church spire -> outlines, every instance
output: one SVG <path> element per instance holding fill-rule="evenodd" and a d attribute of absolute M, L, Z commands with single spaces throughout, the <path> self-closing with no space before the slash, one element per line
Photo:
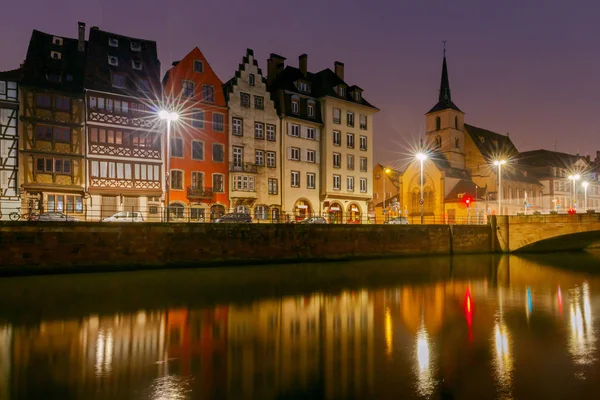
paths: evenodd
<path fill-rule="evenodd" d="M 457 111 L 462 111 L 452 102 L 451 95 L 448 73 L 446 57 L 446 41 L 444 41 L 443 60 L 441 80 L 440 87 L 438 103 L 429 111 L 429 113 L 446 109 L 453 109 Z"/>

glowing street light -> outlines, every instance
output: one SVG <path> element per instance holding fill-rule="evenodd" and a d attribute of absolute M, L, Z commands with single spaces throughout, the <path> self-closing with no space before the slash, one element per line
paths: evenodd
<path fill-rule="evenodd" d="M 589 184 L 589 182 L 585 181 L 582 184 L 582 185 L 584 189 L 584 210 L 587 210 L 587 191 Z"/>
<path fill-rule="evenodd" d="M 169 207 L 170 203 L 170 140 L 171 122 L 178 121 L 179 115 L 175 112 L 170 112 L 165 110 L 161 110 L 158 114 L 160 118 L 167 121 L 167 130 L 166 153 L 166 173 L 165 177 L 166 195 L 166 199 L 167 223 L 170 219 Z"/>
<path fill-rule="evenodd" d="M 388 168 L 384 168 L 383 173 L 384 171 L 383 182 L 383 207 L 384 221 L 385 223 L 386 213 L 386 198 L 385 183 L 387 179 L 387 175 L 390 171 L 390 169 Z"/>
<path fill-rule="evenodd" d="M 576 198 L 576 181 L 580 180 L 581 178 L 582 177 L 578 174 L 574 174 L 576 175 L 569 175 L 567 179 L 572 180 L 572 192 L 571 209 L 575 210 Z"/>
<path fill-rule="evenodd" d="M 424 161 L 428 158 L 426 154 L 422 152 L 418 152 L 415 156 L 420 163 L 420 201 L 419 199 L 421 215 L 420 221 L 421 219 L 421 224 L 424 224 L 424 208 L 423 187 L 423 165 Z"/>
<path fill-rule="evenodd" d="M 502 188 L 501 184 L 502 172 L 502 165 L 506 164 L 506 160 L 502 159 L 504 160 L 495 160 L 494 163 L 498 168 L 498 215 L 502 214 L 501 213 L 501 204 Z"/>

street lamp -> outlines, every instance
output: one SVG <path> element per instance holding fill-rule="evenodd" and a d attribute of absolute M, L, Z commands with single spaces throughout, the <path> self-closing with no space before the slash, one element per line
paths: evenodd
<path fill-rule="evenodd" d="M 584 210 L 587 210 L 587 191 L 589 184 L 590 183 L 586 181 L 582 183 L 582 185 L 584 189 Z"/>
<path fill-rule="evenodd" d="M 423 187 L 423 164 L 426 159 L 427 159 L 427 155 L 424 153 L 420 152 L 416 154 L 416 158 L 420 161 L 420 201 L 419 199 L 420 206 L 420 210 L 421 218 L 420 216 L 421 224 L 424 224 L 424 208 Z"/>
<path fill-rule="evenodd" d="M 498 215 L 502 214 L 501 213 L 501 204 L 502 188 L 501 184 L 502 170 L 502 165 L 506 164 L 506 160 L 496 160 L 495 162 L 494 160 L 494 165 L 498 166 Z"/>
<path fill-rule="evenodd" d="M 170 203 L 170 140 L 171 122 L 178 120 L 179 116 L 176 112 L 170 112 L 165 110 L 161 110 L 158 114 L 160 118 L 167 121 L 167 129 L 166 152 L 166 170 L 165 181 L 166 197 L 166 201 L 167 223 L 170 219 L 169 207 Z"/>
<path fill-rule="evenodd" d="M 580 180 L 581 176 L 578 174 L 574 174 L 576 175 L 569 175 L 568 179 L 573 181 L 572 182 L 572 192 L 571 209 L 575 210 L 576 198 L 576 181 Z"/>
<path fill-rule="evenodd" d="M 391 171 L 390 170 L 389 168 L 384 168 L 383 185 L 383 207 L 384 221 L 385 223 L 386 213 L 386 201 L 385 203 L 386 198 L 385 183 L 387 178 L 387 174 Z"/>

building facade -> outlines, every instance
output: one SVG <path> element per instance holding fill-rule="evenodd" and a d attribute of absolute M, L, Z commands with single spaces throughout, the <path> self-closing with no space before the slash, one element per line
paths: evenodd
<path fill-rule="evenodd" d="M 164 193 L 163 140 L 164 126 L 158 118 L 155 106 L 161 98 L 160 73 L 160 63 L 157 57 L 157 47 L 154 41 L 132 38 L 108 32 L 92 27 L 89 34 L 85 76 L 86 124 L 87 144 L 86 148 L 87 162 L 86 188 L 89 195 L 88 220 L 99 220 L 121 211 L 141 211 L 148 222 L 161 220 L 161 210 Z"/>
<path fill-rule="evenodd" d="M 21 122 L 19 128 L 19 168 L 18 172 L 23 210 L 39 212 L 54 211 L 84 216 L 85 208 L 85 175 L 83 126 L 84 122 L 83 76 L 86 53 L 85 32 L 85 25 L 79 22 L 79 34 L 78 39 L 65 38 L 33 30 L 23 69 L 23 81 L 21 85 L 20 102 Z"/>
<path fill-rule="evenodd" d="M 200 222 L 211 221 L 222 215 L 229 209 L 228 186 L 228 112 L 222 89 L 222 83 L 200 50 L 196 47 L 181 60 L 174 63 L 173 67 L 167 72 L 163 80 L 165 104 L 180 114 L 179 120 L 172 123 L 171 130 L 170 161 L 170 185 L 169 189 L 171 214 L 175 220 L 182 219 Z"/>
<path fill-rule="evenodd" d="M 251 213 L 257 221 L 280 221 L 282 205 L 282 191 L 279 186 L 282 181 L 282 138 L 280 121 L 271 94 L 267 90 L 267 82 L 254 57 L 253 50 L 248 49 L 233 78 L 224 85 L 224 91 L 227 98 L 230 117 L 229 126 L 229 155 L 230 193 L 231 208 L 238 212 Z"/>
<path fill-rule="evenodd" d="M 19 94 L 18 85 L 21 80 L 21 70 L 11 70 L 13 71 L 0 72 L 0 220 L 8 220 L 10 212 L 15 212 L 20 205 L 20 200 L 18 182 L 18 148 L 19 104 Z"/>

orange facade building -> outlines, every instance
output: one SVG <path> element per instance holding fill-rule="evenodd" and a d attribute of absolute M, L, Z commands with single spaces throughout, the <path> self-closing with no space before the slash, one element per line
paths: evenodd
<path fill-rule="evenodd" d="M 229 209 L 228 189 L 228 111 L 222 89 L 222 82 L 217 76 L 197 46 L 180 61 L 173 63 L 173 67 L 167 72 L 163 80 L 164 97 L 165 107 L 179 113 L 179 119 L 171 124 L 170 159 L 170 211 L 172 220 L 211 221 L 219 217 Z"/>

